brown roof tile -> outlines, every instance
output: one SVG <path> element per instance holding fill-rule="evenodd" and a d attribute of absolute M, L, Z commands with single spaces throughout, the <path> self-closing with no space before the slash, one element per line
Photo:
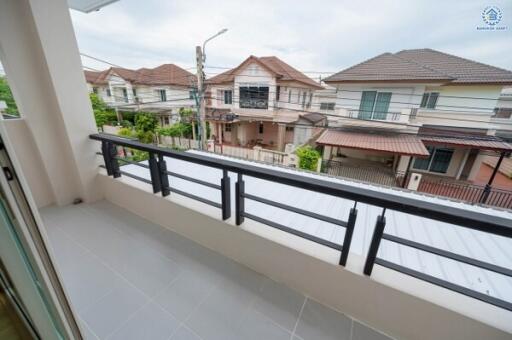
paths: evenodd
<path fill-rule="evenodd" d="M 512 84 L 512 72 L 507 70 L 430 49 L 414 49 L 412 50 L 404 50 L 394 54 L 390 53 L 385 53 L 337 73 L 325 79 L 325 83 L 348 82 L 366 82 L 371 81 L 376 82 L 381 81 L 385 82 L 392 81 L 440 81 L 450 84 Z"/>
<path fill-rule="evenodd" d="M 137 70 L 115 67 L 100 72 L 84 71 L 87 82 L 94 84 L 106 84 L 108 76 L 113 72 L 122 78 L 134 84 L 143 85 L 175 85 L 188 86 L 195 80 L 195 76 L 191 73 L 173 64 L 164 64 L 152 69 L 142 68 Z"/>
<path fill-rule="evenodd" d="M 385 134 L 378 134 L 333 130 L 331 129 L 324 132 L 316 141 L 317 144 L 343 147 L 356 149 L 378 151 L 389 153 L 407 155 L 417 156 L 421 157 L 430 155 L 428 151 L 423 144 L 421 140 L 414 135 L 398 134 L 389 135 Z"/>
<path fill-rule="evenodd" d="M 232 82 L 238 71 L 251 62 L 255 62 L 261 65 L 269 71 L 275 74 L 279 81 L 294 81 L 302 83 L 308 86 L 320 89 L 322 88 L 320 84 L 315 81 L 275 56 L 259 57 L 251 56 L 245 60 L 238 66 L 215 76 L 206 81 L 207 84 L 222 84 Z"/>

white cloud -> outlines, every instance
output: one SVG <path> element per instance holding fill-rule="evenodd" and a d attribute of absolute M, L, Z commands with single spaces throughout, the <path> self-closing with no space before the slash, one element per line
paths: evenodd
<path fill-rule="evenodd" d="M 481 10 L 489 4 L 479 1 L 445 1 L 438 3 L 430 1 L 408 1 L 374 0 L 362 2 L 333 0 L 305 1 L 282 0 L 278 1 L 262 0 L 249 2 L 231 1 L 147 1 L 121 0 L 95 13 L 87 14 L 71 12 L 80 46 L 82 51 L 111 61 L 122 66 L 135 68 L 155 66 L 166 61 L 189 67 L 195 64 L 195 46 L 225 26 L 230 30 L 207 45 L 207 65 L 234 66 L 250 55 L 276 55 L 302 70 L 337 71 L 386 51 L 394 52 L 402 49 L 426 47 L 441 49 L 447 52 L 499 66 L 512 69 L 512 58 L 505 58 L 512 53 L 511 35 L 512 31 L 512 4 L 508 1 L 497 2 L 504 14 L 503 24 L 509 26 L 508 32 L 482 32 L 476 30 L 476 26 L 481 25 Z M 102 68 L 107 66 L 83 59 L 87 65 Z"/>

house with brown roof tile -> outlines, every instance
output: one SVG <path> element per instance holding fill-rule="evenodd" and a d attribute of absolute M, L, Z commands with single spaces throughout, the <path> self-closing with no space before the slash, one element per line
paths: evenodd
<path fill-rule="evenodd" d="M 329 127 L 339 127 L 339 131 L 326 131 L 316 142 L 324 147 L 324 159 L 337 161 L 343 164 L 359 164 L 389 169 L 393 174 L 408 171 L 454 179 L 473 180 L 477 174 L 485 154 L 509 152 L 512 147 L 494 134 L 498 128 L 494 118 L 499 96 L 503 88 L 512 84 L 512 72 L 500 68 L 430 49 L 414 49 L 391 53 L 384 53 L 329 76 L 324 81 L 330 88 L 328 95 L 323 91 L 318 92 L 314 102 L 320 112 L 329 113 Z"/>
<path fill-rule="evenodd" d="M 262 57 L 250 56 L 239 65 L 234 68 L 207 79 L 207 118 L 211 126 L 211 136 L 216 142 L 247 147 L 261 145 L 266 148 L 282 151 L 286 144 L 300 145 L 306 141 L 320 128 L 325 125 L 326 119 L 310 114 L 313 95 L 316 90 L 323 89 L 320 84 L 275 56 Z"/>
<path fill-rule="evenodd" d="M 168 125 L 178 117 L 179 109 L 184 108 L 195 109 L 195 102 L 193 94 L 193 87 L 195 83 L 195 75 L 182 68 L 173 64 L 164 64 L 154 68 L 142 68 L 135 70 L 113 67 L 103 71 L 84 71 L 89 91 L 96 93 L 110 106 L 126 111 L 141 110 L 155 112 L 158 116 L 162 126 Z"/>

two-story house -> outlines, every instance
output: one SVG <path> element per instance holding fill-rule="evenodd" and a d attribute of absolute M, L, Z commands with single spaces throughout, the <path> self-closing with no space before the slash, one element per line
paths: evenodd
<path fill-rule="evenodd" d="M 306 141 L 325 124 L 326 120 L 323 116 L 310 112 L 314 91 L 322 89 L 321 85 L 275 56 L 263 57 L 250 56 L 238 66 L 215 76 L 207 80 L 207 120 L 211 123 L 210 135 L 218 143 L 228 143 L 233 145 L 248 146 L 261 145 L 267 148 L 283 151 L 285 144 L 300 145 Z"/>
<path fill-rule="evenodd" d="M 155 112 L 158 116 L 162 126 L 168 125 L 177 119 L 180 108 L 190 108 L 195 109 L 194 89 L 195 75 L 182 68 L 173 64 L 164 64 L 154 68 L 144 68 L 133 70 L 116 67 L 112 67 L 106 70 L 98 72 L 84 70 L 89 91 L 95 93 L 110 106 L 128 111 L 139 110 Z"/>
<path fill-rule="evenodd" d="M 512 72 L 499 68 L 430 49 L 416 49 L 382 54 L 330 76 L 323 81 L 330 86 L 330 93 L 319 93 L 315 101 L 320 112 L 330 112 L 330 126 L 337 126 L 340 130 L 328 130 L 316 142 L 324 147 L 324 158 L 337 160 L 343 163 L 355 163 L 390 168 L 398 172 L 412 171 L 467 180 L 473 180 L 480 167 L 484 152 L 508 152 L 512 147 L 495 136 L 496 122 L 492 119 L 497 102 L 503 87 L 512 84 Z"/>

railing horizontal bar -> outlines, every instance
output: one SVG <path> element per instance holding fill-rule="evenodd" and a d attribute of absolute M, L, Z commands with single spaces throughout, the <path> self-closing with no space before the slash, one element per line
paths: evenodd
<path fill-rule="evenodd" d="M 375 263 L 387 268 L 391 269 L 416 278 L 442 287 L 456 292 L 482 301 L 507 310 L 512 311 L 512 303 L 490 296 L 456 284 L 449 282 L 427 274 L 393 263 L 380 258 L 376 258 Z"/>
<path fill-rule="evenodd" d="M 113 157 L 116 159 L 120 162 L 122 162 L 133 165 L 141 167 L 148 169 L 149 169 L 149 165 L 133 161 L 131 161 L 121 157 Z"/>
<path fill-rule="evenodd" d="M 189 181 L 205 186 L 220 190 L 221 189 L 220 185 L 217 185 L 212 183 L 197 179 L 184 175 L 177 173 L 169 171 L 167 171 L 167 174 L 171 176 L 183 179 Z"/>
<path fill-rule="evenodd" d="M 405 195 L 395 194 L 383 191 L 378 191 L 342 183 L 336 183 L 322 179 L 261 167 L 189 152 L 181 152 L 114 136 L 99 134 L 93 134 L 89 137 L 94 140 L 111 142 L 116 145 L 126 146 L 144 151 L 160 154 L 169 157 L 207 166 L 258 178 L 317 192 L 360 202 L 431 219 L 459 225 L 472 229 L 512 238 L 512 220 L 495 215 L 485 214 L 461 208 L 442 205 L 419 198 L 412 198 Z"/>
<path fill-rule="evenodd" d="M 342 245 L 320 238 L 314 236 L 300 231 L 269 220 L 262 218 L 258 216 L 247 213 L 242 214 L 248 218 L 255 221 L 268 225 L 272 227 L 306 239 L 314 242 L 337 250 L 342 251 L 343 247 Z"/>
<path fill-rule="evenodd" d="M 260 202 L 269 205 L 282 209 L 290 211 L 309 217 L 324 221 L 333 224 L 344 227 L 348 226 L 346 221 L 339 220 L 312 212 L 291 206 L 284 204 L 253 195 L 245 193 L 243 196 L 248 199 Z"/>
<path fill-rule="evenodd" d="M 221 203 L 219 203 L 200 197 L 171 187 L 169 188 L 171 192 L 193 199 L 201 202 L 215 207 L 220 209 L 222 207 Z"/>
<path fill-rule="evenodd" d="M 512 277 L 512 270 L 498 266 L 485 262 L 461 255 L 423 244 L 392 235 L 387 234 L 383 234 L 382 238 L 389 241 L 407 246 L 437 255 L 484 269 L 498 273 L 507 276 Z"/>
<path fill-rule="evenodd" d="M 120 171 L 121 174 L 125 176 L 130 177 L 137 180 L 150 184 L 152 184 L 151 180 L 149 180 L 145 178 L 135 175 L 132 174 L 128 172 L 124 171 Z"/>

